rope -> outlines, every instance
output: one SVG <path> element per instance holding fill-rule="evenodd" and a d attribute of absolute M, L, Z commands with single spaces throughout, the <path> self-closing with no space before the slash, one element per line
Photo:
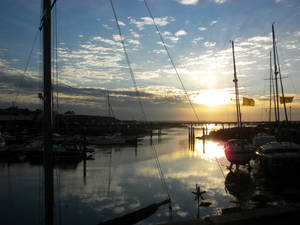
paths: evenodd
<path fill-rule="evenodd" d="M 159 29 L 158 28 L 157 24 L 156 24 L 152 13 L 146 1 L 147 0 L 144 0 L 144 3 L 151 18 L 158 34 L 160 38 L 166 52 L 173 67 L 180 82 L 186 96 L 191 107 L 196 118 L 199 123 L 200 121 L 194 106 L 191 101 L 188 93 L 187 92 L 182 80 L 174 62 L 170 54 L 166 44 Z M 215 158 L 219 168 L 224 178 L 225 178 L 224 172 L 223 171 L 217 159 Z"/>
<path fill-rule="evenodd" d="M 54 55 L 55 59 L 54 66 L 55 70 L 54 74 L 55 78 L 55 82 L 56 88 L 55 86 L 56 92 L 56 106 L 57 114 L 59 111 L 59 96 L 58 85 L 58 54 L 57 50 L 58 46 L 57 35 L 57 8 L 55 3 L 54 8 L 54 30 L 55 46 L 55 50 Z"/>
<path fill-rule="evenodd" d="M 152 20 L 157 32 L 158 33 L 162 43 L 172 65 L 179 80 L 186 96 L 191 107 L 196 118 L 198 122 L 200 122 L 199 118 L 193 104 L 192 103 L 190 99 L 189 94 L 188 94 L 178 71 L 174 62 L 170 54 L 165 42 L 159 29 L 158 28 L 157 24 L 155 22 L 154 18 L 148 5 L 146 1 L 147 0 L 144 0 L 144 3 Z"/>
<path fill-rule="evenodd" d="M 61 202 L 61 193 L 60 189 L 61 191 L 60 187 L 61 183 L 60 185 L 60 173 L 59 168 L 56 168 L 55 173 L 56 177 L 57 191 L 57 199 L 58 211 L 58 215 L 59 225 L 63 224 L 62 223 Z"/>
<path fill-rule="evenodd" d="M 28 59 L 26 63 L 25 68 L 23 72 L 23 76 L 22 76 L 18 86 L 17 87 L 17 93 L 15 97 L 15 101 L 13 101 L 13 105 L 14 107 L 14 103 L 18 102 L 17 101 L 18 96 L 19 98 L 20 90 L 21 86 L 25 77 L 25 75 L 29 66 L 30 60 L 31 62 L 31 58 L 34 48 L 34 47 L 36 43 L 39 31 L 38 29 L 35 34 L 33 43 L 32 44 L 31 49 L 29 54 Z"/>
<path fill-rule="evenodd" d="M 127 53 L 124 41 L 121 30 L 116 13 L 112 0 L 110 0 L 110 2 L 113 12 L 116 23 L 119 33 L 123 49 L 126 59 L 131 77 L 133 83 L 140 108 L 143 115 L 143 118 L 146 123 L 147 125 L 148 123 L 148 122 L 146 114 L 141 100 L 141 96 L 140 96 L 135 78 L 131 65 L 129 57 Z M 165 189 L 169 199 L 171 199 L 170 196 L 168 187 L 166 183 L 164 175 L 161 168 L 156 149 L 154 145 L 152 145 L 152 150 L 154 155 L 156 166 L 158 170 L 162 184 L 163 189 Z"/>

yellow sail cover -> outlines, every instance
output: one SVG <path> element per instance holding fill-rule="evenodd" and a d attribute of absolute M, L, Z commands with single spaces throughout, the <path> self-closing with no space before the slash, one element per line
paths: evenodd
<path fill-rule="evenodd" d="M 250 98 L 243 97 L 243 105 L 248 106 L 254 106 L 255 104 L 255 100 Z"/>
<path fill-rule="evenodd" d="M 285 101 L 285 103 L 289 103 L 293 102 L 293 100 L 294 96 L 290 97 L 284 97 Z M 280 104 L 283 104 L 284 103 L 283 99 L 284 98 L 280 96 Z"/>

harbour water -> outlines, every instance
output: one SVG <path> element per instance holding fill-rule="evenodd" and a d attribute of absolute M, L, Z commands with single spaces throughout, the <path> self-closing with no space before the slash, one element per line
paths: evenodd
<path fill-rule="evenodd" d="M 202 139 L 196 139 L 194 148 L 190 148 L 187 128 L 164 129 L 160 135 L 153 135 L 152 142 L 149 136 L 143 138 L 137 146 L 126 146 L 94 147 L 94 159 L 85 162 L 62 164 L 56 165 L 54 172 L 55 210 L 55 224 L 96 224 L 125 214 L 146 206 L 167 199 L 167 194 L 162 185 L 155 162 L 151 144 L 154 145 L 159 156 L 159 160 L 172 200 L 172 221 L 179 221 L 197 218 L 197 209 L 195 197 L 192 193 L 195 189 L 196 184 L 200 185 L 201 191 L 206 191 L 203 197 L 212 203 L 210 207 L 200 208 L 200 217 L 215 214 L 218 208 L 237 206 L 250 207 L 255 203 L 249 199 L 254 196 L 262 196 L 271 198 L 271 204 L 287 204 L 286 196 L 281 195 L 283 189 L 265 182 L 265 179 L 247 172 L 248 170 L 237 176 L 231 174 L 226 167 L 230 164 L 225 157 L 222 143 L 206 140 L 204 152 Z M 42 224 L 43 216 L 43 167 L 39 164 L 31 164 L 27 162 L 14 163 L 0 162 L 0 196 L 1 224 Z M 160 207 L 155 214 L 137 224 L 155 224 L 168 222 L 170 218 L 168 206 L 164 205 Z M 290 185 L 285 188 L 295 196 L 296 187 Z M 195 137 L 202 135 L 202 129 L 195 129 Z M 208 127 L 217 129 L 213 125 Z"/>

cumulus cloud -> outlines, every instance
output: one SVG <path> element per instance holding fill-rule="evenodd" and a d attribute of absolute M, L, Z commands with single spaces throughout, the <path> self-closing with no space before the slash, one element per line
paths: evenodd
<path fill-rule="evenodd" d="M 127 25 L 123 22 L 119 20 L 118 21 L 119 25 L 121 26 L 125 26 Z"/>
<path fill-rule="evenodd" d="M 256 37 L 249 38 L 248 41 L 253 42 L 268 42 L 272 41 L 271 37 L 267 36 L 254 36 Z"/>
<path fill-rule="evenodd" d="M 130 17 L 129 18 L 130 23 L 136 25 L 139 30 L 143 30 L 146 25 L 153 25 L 153 22 L 151 18 L 149 17 L 142 17 L 139 19 L 138 20 Z M 157 26 L 165 26 L 169 24 L 170 22 L 174 22 L 175 20 L 175 18 L 167 16 L 166 17 L 158 18 L 154 18 L 154 20 Z"/>
<path fill-rule="evenodd" d="M 187 34 L 187 32 L 183 30 L 180 30 L 176 32 L 175 35 L 176 36 L 183 36 Z"/>
<path fill-rule="evenodd" d="M 113 38 L 114 40 L 102 38 L 101 36 L 96 36 L 91 39 L 94 41 L 100 41 L 107 44 L 114 46 L 120 46 L 122 45 L 118 42 L 115 42 L 120 40 L 120 39 L 119 35 L 113 35 Z"/>
<path fill-rule="evenodd" d="M 214 47 L 216 44 L 216 42 L 204 42 L 204 46 L 209 47 Z"/>
<path fill-rule="evenodd" d="M 195 44 L 196 44 L 200 41 L 204 39 L 203 37 L 196 37 L 198 38 L 194 38 L 192 42 Z"/>
<path fill-rule="evenodd" d="M 130 39 L 129 38 L 128 43 L 136 45 L 140 45 L 140 42 L 137 40 Z"/>
<path fill-rule="evenodd" d="M 300 37 L 300 31 L 296 31 L 298 32 L 294 32 L 294 36 L 296 37 Z"/>
<path fill-rule="evenodd" d="M 214 2 L 218 4 L 222 4 L 227 2 L 227 0 L 213 0 Z M 277 1 L 278 1 L 279 0 L 277 0 Z"/>
<path fill-rule="evenodd" d="M 198 0 L 178 0 L 179 3 L 185 5 L 196 5 L 198 2 Z"/>
<path fill-rule="evenodd" d="M 103 27 L 108 30 L 112 30 L 112 27 L 106 24 L 102 24 Z"/>
<path fill-rule="evenodd" d="M 208 28 L 204 27 L 198 27 L 198 30 L 203 31 L 204 31 Z"/>
<path fill-rule="evenodd" d="M 218 22 L 215 20 L 211 22 L 210 25 L 211 26 L 212 26 Z"/>
<path fill-rule="evenodd" d="M 138 38 L 141 36 L 139 34 L 135 32 L 131 29 L 129 29 L 129 30 L 131 34 L 134 38 Z"/>

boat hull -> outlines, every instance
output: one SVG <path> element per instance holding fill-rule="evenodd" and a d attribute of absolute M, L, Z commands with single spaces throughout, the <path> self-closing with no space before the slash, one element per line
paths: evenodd
<path fill-rule="evenodd" d="M 249 144 L 247 140 L 243 139 L 232 139 L 227 142 L 225 146 L 225 155 L 228 161 L 232 164 L 242 165 L 245 164 L 249 163 L 249 162 L 254 155 L 254 153 L 255 147 L 250 144 Z"/>
<path fill-rule="evenodd" d="M 226 148 L 225 153 L 227 160 L 233 164 L 242 164 L 240 165 L 246 164 L 250 161 L 254 154 L 253 151 L 236 151 L 228 149 L 227 150 Z"/>

